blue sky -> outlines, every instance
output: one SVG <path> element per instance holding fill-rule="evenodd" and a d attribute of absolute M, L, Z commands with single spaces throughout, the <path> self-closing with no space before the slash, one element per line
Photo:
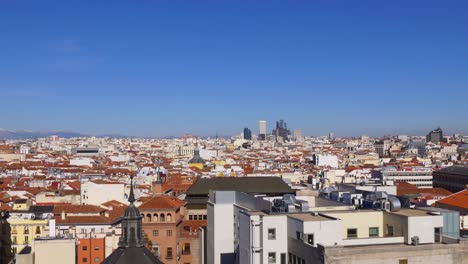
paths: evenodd
<path fill-rule="evenodd" d="M 439 126 L 451 133 L 468 133 L 468 1 L 351 1 L 347 0 L 301 1 L 164 1 L 160 0 L 124 1 L 42 1 L 0 0 L 0 106 L 0 127 L 10 129 L 47 130 L 69 130 L 94 134 L 109 133 L 142 136 L 168 136 L 191 132 L 199 135 L 230 134 L 240 133 L 245 125 L 257 132 L 259 119 L 268 120 L 270 129 L 277 119 L 284 118 L 291 128 L 301 128 L 306 135 L 322 135 L 332 131 L 339 135 L 347 135 L 399 133 L 420 134 Z"/>

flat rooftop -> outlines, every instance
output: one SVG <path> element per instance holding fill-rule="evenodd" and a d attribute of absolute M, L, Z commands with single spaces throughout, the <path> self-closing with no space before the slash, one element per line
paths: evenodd
<path fill-rule="evenodd" d="M 389 212 L 389 213 L 398 215 L 410 217 L 413 216 L 426 216 L 431 215 L 426 211 L 418 209 L 409 209 L 405 208 L 403 209 L 398 210 L 400 211 Z"/>
<path fill-rule="evenodd" d="M 287 216 L 298 220 L 305 221 L 332 221 L 336 219 L 334 219 L 330 217 L 325 217 L 321 215 L 314 215 L 311 213 L 289 213 L 291 214 L 287 214 Z"/>

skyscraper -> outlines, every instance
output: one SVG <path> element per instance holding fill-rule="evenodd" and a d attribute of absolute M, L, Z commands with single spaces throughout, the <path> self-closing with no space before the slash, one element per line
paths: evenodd
<path fill-rule="evenodd" d="M 260 120 L 259 123 L 259 140 L 264 140 L 266 139 L 267 129 L 267 122 L 264 120 Z"/>
<path fill-rule="evenodd" d="M 293 131 L 293 134 L 294 140 L 299 140 L 303 138 L 303 135 L 301 130 L 299 129 L 297 129 Z"/>
<path fill-rule="evenodd" d="M 439 126 L 437 129 L 430 131 L 426 137 L 426 141 L 429 142 L 431 142 L 438 143 L 443 141 L 443 132 L 441 128 Z"/>
<path fill-rule="evenodd" d="M 281 118 L 281 120 L 276 122 L 276 127 L 273 131 L 272 133 L 276 138 L 277 142 L 279 140 L 289 140 L 289 136 L 290 132 L 287 128 L 287 124 Z"/>
<path fill-rule="evenodd" d="M 252 138 L 252 131 L 248 128 L 246 128 L 248 127 L 244 128 L 243 137 L 245 140 L 251 140 Z"/>

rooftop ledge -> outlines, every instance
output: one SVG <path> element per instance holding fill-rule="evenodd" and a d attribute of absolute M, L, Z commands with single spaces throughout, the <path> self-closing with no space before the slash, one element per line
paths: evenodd
<path fill-rule="evenodd" d="M 368 245 L 389 244 L 399 244 L 404 243 L 404 237 L 377 237 L 373 238 L 361 238 L 347 239 L 343 240 L 342 245 L 345 246 L 353 246 Z"/>

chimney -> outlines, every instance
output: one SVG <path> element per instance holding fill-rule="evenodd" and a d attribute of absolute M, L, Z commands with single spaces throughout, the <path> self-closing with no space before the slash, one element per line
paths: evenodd
<path fill-rule="evenodd" d="M 65 212 L 66 211 L 62 210 L 61 215 L 61 220 L 65 220 L 66 216 Z"/>
<path fill-rule="evenodd" d="M 109 212 L 107 211 L 106 210 L 104 214 L 106 218 L 109 218 Z"/>
<path fill-rule="evenodd" d="M 152 184 L 152 188 L 153 196 L 159 196 L 163 194 L 162 183 L 161 181 L 154 181 Z"/>

